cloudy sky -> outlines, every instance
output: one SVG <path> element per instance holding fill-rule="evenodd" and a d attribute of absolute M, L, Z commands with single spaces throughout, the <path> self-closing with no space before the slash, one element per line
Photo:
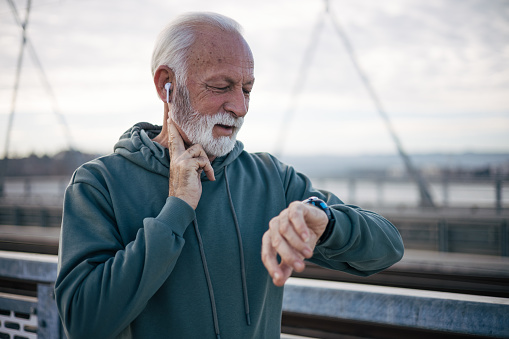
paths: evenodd
<path fill-rule="evenodd" d="M 242 25 L 255 57 L 256 84 L 252 95 L 250 111 L 239 137 L 249 151 L 275 151 L 283 126 L 288 130 L 281 151 L 286 154 L 394 154 L 396 150 L 388 132 L 365 89 L 329 17 L 324 15 L 324 2 L 319 0 L 265 0 L 249 1 L 223 0 L 147 0 L 33 0 L 27 33 L 38 55 L 53 89 L 59 108 L 68 123 L 75 147 L 83 151 L 108 153 L 121 133 L 138 121 L 162 124 L 162 104 L 156 96 L 150 73 L 150 59 L 155 36 L 165 24 L 180 13 L 201 10 L 218 12 L 232 17 Z M 346 32 L 356 52 L 360 65 L 370 80 L 408 153 L 509 152 L 509 0 L 330 0 L 330 11 Z M 25 53 L 9 152 L 13 155 L 53 153 L 66 148 L 66 139 L 30 53 Z M 0 149 L 3 153 L 21 35 L 7 1 L 0 1 Z M 301 64 L 314 36 L 314 46 L 303 73 Z M 25 16 L 26 0 L 14 0 L 20 15 Z M 323 18 L 320 35 L 312 36 L 319 18 Z M 291 95 L 299 79 L 299 96 Z"/>

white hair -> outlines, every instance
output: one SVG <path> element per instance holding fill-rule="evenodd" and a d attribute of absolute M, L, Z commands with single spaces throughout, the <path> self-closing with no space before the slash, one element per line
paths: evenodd
<path fill-rule="evenodd" d="M 154 77 L 156 71 L 159 66 L 164 65 L 168 66 L 175 73 L 176 81 L 181 84 L 185 84 L 187 76 L 187 62 L 189 51 L 196 39 L 196 34 L 199 28 L 206 26 L 215 27 L 226 32 L 236 33 L 242 36 L 242 28 L 236 21 L 220 14 L 209 12 L 191 12 L 180 16 L 166 26 L 158 35 L 154 48 L 152 56 L 152 77 Z"/>

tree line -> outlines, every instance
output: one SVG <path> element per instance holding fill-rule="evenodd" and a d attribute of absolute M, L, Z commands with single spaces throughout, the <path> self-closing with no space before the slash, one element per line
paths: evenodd
<path fill-rule="evenodd" d="M 69 150 L 60 152 L 52 156 L 45 155 L 41 156 L 34 154 L 21 158 L 9 158 L 6 163 L 5 159 L 0 159 L 0 168 L 4 168 L 6 176 L 48 176 L 71 175 L 77 167 L 84 163 L 97 157 L 97 154 L 88 154 L 73 150 Z"/>

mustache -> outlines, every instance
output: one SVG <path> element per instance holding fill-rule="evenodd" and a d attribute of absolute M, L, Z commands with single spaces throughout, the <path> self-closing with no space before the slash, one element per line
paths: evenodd
<path fill-rule="evenodd" d="M 216 124 L 231 126 L 236 128 L 240 128 L 243 124 L 244 122 L 244 118 L 242 117 L 234 117 L 230 114 L 226 113 L 219 113 L 215 115 L 214 114 L 212 121 Z"/>
<path fill-rule="evenodd" d="M 221 112 L 208 116 L 204 116 L 197 112 L 193 112 L 189 120 L 194 121 L 202 119 L 206 120 L 207 126 L 221 125 L 230 126 L 236 128 L 241 128 L 244 122 L 244 117 L 234 117 L 231 113 Z"/>

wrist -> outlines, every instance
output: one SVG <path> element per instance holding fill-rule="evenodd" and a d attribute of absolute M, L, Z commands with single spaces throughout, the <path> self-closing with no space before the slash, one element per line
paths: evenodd
<path fill-rule="evenodd" d="M 313 196 L 303 201 L 303 203 L 312 205 L 322 210 L 327 215 L 328 221 L 323 232 L 317 241 L 316 246 L 326 241 L 332 232 L 335 222 L 334 216 L 331 211 L 328 205 L 322 200 L 318 198 Z"/>

